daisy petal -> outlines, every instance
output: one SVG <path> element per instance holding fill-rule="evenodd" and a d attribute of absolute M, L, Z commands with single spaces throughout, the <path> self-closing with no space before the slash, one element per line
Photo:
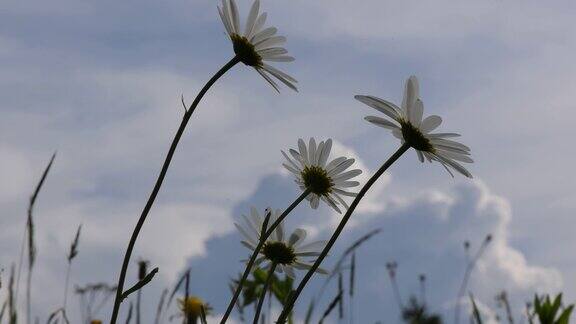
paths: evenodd
<path fill-rule="evenodd" d="M 293 245 L 297 244 L 303 240 L 304 240 L 307 235 L 306 231 L 302 229 L 298 228 L 292 233 L 289 239 L 288 244 L 291 246 L 295 246 Z"/>
<path fill-rule="evenodd" d="M 428 134 L 427 137 L 432 138 L 446 138 L 455 137 L 459 137 L 462 135 L 455 133 L 436 133 L 434 134 Z"/>
<path fill-rule="evenodd" d="M 264 69 L 268 72 L 274 76 L 283 83 L 290 88 L 295 91 L 298 92 L 298 90 L 296 86 L 289 80 L 286 79 L 283 74 L 278 74 L 278 70 L 275 69 L 271 70 L 269 65 L 264 64 Z"/>
<path fill-rule="evenodd" d="M 256 247 L 256 245 L 249 243 L 251 242 L 245 241 L 241 241 L 241 244 L 251 250 L 254 250 Z"/>
<path fill-rule="evenodd" d="M 236 30 L 234 29 L 234 25 L 233 25 L 231 12 L 229 0 L 222 0 L 223 9 L 223 13 L 225 16 L 226 20 L 228 23 L 232 32 L 231 34 L 236 34 Z"/>
<path fill-rule="evenodd" d="M 431 115 L 424 119 L 421 124 L 420 128 L 421 132 L 425 133 L 426 134 L 435 129 L 442 123 L 442 118 L 436 115 Z"/>
<path fill-rule="evenodd" d="M 251 206 L 250 213 L 250 217 L 253 227 L 254 225 L 256 229 L 259 233 L 264 222 L 263 218 L 261 218 L 257 210 L 254 206 Z"/>
<path fill-rule="evenodd" d="M 436 153 L 443 156 L 444 157 L 452 159 L 457 161 L 469 163 L 473 163 L 474 162 L 469 156 L 448 151 L 438 149 L 437 148 Z"/>
<path fill-rule="evenodd" d="M 229 0 L 230 4 L 230 11 L 232 20 L 232 24 L 234 27 L 236 33 L 239 34 L 240 34 L 240 19 L 238 10 L 235 0 Z"/>
<path fill-rule="evenodd" d="M 422 152 L 417 150 L 415 150 L 418 156 L 419 160 L 419 161 L 423 163 L 424 161 L 424 156 Z"/>
<path fill-rule="evenodd" d="M 309 257 L 318 256 L 322 253 L 320 252 L 297 252 L 295 253 L 297 257 Z"/>
<path fill-rule="evenodd" d="M 260 6 L 259 0 L 256 0 L 252 5 L 246 24 L 245 28 L 244 35 L 246 38 L 251 33 L 254 27 L 254 25 L 258 16 L 259 8 L 259 4 Z"/>
<path fill-rule="evenodd" d="M 340 209 L 332 199 L 328 196 L 321 196 L 321 200 L 323 201 L 330 206 L 337 212 L 340 214 L 343 212 Z"/>
<path fill-rule="evenodd" d="M 285 168 L 291 172 L 296 175 L 298 175 L 302 172 L 300 171 L 295 169 L 291 166 L 286 164 L 287 163 L 282 163 L 282 164 Z"/>
<path fill-rule="evenodd" d="M 366 116 L 364 119 L 369 122 L 381 127 L 392 130 L 396 129 L 400 129 L 401 128 L 397 125 L 385 119 L 379 117 L 373 116 Z"/>
<path fill-rule="evenodd" d="M 325 166 L 331 150 L 332 144 L 332 140 L 330 139 L 328 139 L 325 144 L 324 146 L 318 162 L 318 165 L 322 167 L 324 167 Z"/>
<path fill-rule="evenodd" d="M 299 139 L 298 141 L 298 145 L 300 156 L 304 158 L 303 159 L 305 163 L 305 165 L 309 165 L 311 164 L 309 160 L 308 159 L 308 154 L 307 149 L 305 143 L 303 139 Z"/>
<path fill-rule="evenodd" d="M 281 47 L 273 47 L 264 49 L 258 51 L 258 54 L 264 59 L 271 57 L 287 54 L 288 52 L 287 50 Z"/>
<path fill-rule="evenodd" d="M 359 186 L 357 185 L 361 184 L 357 181 L 343 181 L 338 183 L 338 186 L 343 188 Z"/>
<path fill-rule="evenodd" d="M 250 40 L 251 43 L 254 44 L 264 40 L 272 36 L 277 33 L 277 28 L 273 27 L 269 27 L 255 34 Z"/>
<path fill-rule="evenodd" d="M 267 16 L 267 13 L 262 13 L 257 19 L 252 30 L 249 35 L 246 35 L 245 37 L 250 40 L 253 36 L 261 31 L 263 26 L 264 26 Z"/>
<path fill-rule="evenodd" d="M 275 36 L 266 39 L 256 44 L 254 44 L 256 50 L 258 51 L 280 45 L 286 42 L 286 37 L 282 36 Z"/>
<path fill-rule="evenodd" d="M 410 118 L 412 108 L 419 96 L 419 87 L 417 78 L 415 76 L 411 76 L 406 82 L 404 95 L 402 105 L 406 117 Z"/>
<path fill-rule="evenodd" d="M 446 164 L 446 163 L 443 162 L 439 160 L 435 157 L 434 156 L 434 160 L 439 161 L 440 163 L 444 168 L 450 175 L 453 179 L 454 178 L 454 174 L 453 173 Z"/>
<path fill-rule="evenodd" d="M 440 155 L 436 155 L 437 158 L 465 176 L 469 178 L 472 178 L 472 176 L 470 172 L 461 165 L 458 163 L 448 158 L 446 158 Z"/>
<path fill-rule="evenodd" d="M 314 165 L 316 154 L 316 148 L 317 150 L 316 142 L 314 138 L 310 138 L 309 140 L 308 151 L 308 158 L 311 164 Z"/>
<path fill-rule="evenodd" d="M 243 218 L 245 222 L 248 227 L 246 227 L 247 232 L 249 232 L 250 237 L 252 237 L 254 241 L 257 241 L 259 239 L 259 235 L 260 231 L 259 224 L 254 224 L 247 216 L 243 215 L 241 217 Z"/>
<path fill-rule="evenodd" d="M 312 197 L 310 201 L 311 208 L 316 209 L 319 207 L 319 200 L 320 200 L 318 196 L 316 195 L 312 195 Z"/>
<path fill-rule="evenodd" d="M 312 268 L 312 265 L 297 261 L 293 266 L 295 268 L 303 270 L 308 270 Z M 319 267 L 314 271 L 321 274 L 328 274 L 330 273 L 326 270 Z"/>
<path fill-rule="evenodd" d="M 351 158 L 344 161 L 330 170 L 330 169 L 325 170 L 327 171 L 329 176 L 334 176 L 337 174 L 338 174 L 346 169 L 352 165 L 355 161 L 356 160 Z"/>
<path fill-rule="evenodd" d="M 283 56 L 277 56 L 265 58 L 265 59 L 263 58 L 264 61 L 279 62 L 292 62 L 295 60 L 294 57 L 290 56 L 286 56 L 282 55 Z"/>
<path fill-rule="evenodd" d="M 289 151 L 292 156 L 295 160 L 299 162 L 303 165 L 306 166 L 306 163 L 303 158 L 298 152 L 293 149 L 290 149 Z"/>
<path fill-rule="evenodd" d="M 282 223 L 279 223 L 279 224 L 276 229 L 276 234 L 279 241 L 283 241 L 284 239 L 284 228 Z M 281 210 L 277 209 L 275 213 L 276 217 L 277 220 L 282 213 Z"/>
<path fill-rule="evenodd" d="M 341 195 L 351 197 L 355 197 L 358 195 L 355 193 L 349 192 L 338 188 L 334 188 L 333 191 Z"/>
<path fill-rule="evenodd" d="M 320 162 L 320 158 L 323 153 L 324 149 L 325 143 L 326 142 L 322 141 L 318 144 L 318 147 L 316 151 L 315 161 L 315 165 L 322 167 L 319 162 Z"/>
<path fill-rule="evenodd" d="M 244 237 L 248 242 L 254 245 L 256 245 L 257 244 L 251 235 L 249 235 L 243 227 L 235 223 L 234 224 L 235 226 L 238 230 Z"/>
<path fill-rule="evenodd" d="M 218 11 L 224 26 L 226 30 L 228 35 L 231 36 L 233 33 L 231 28 L 229 22 L 226 17 L 222 11 L 223 10 L 219 7 L 218 6 Z"/>
<path fill-rule="evenodd" d="M 258 68 L 254 68 L 279 94 L 280 92 L 278 85 L 271 79 L 271 78 Z"/>
<path fill-rule="evenodd" d="M 297 245 L 299 244 L 294 245 L 298 248 L 299 251 L 306 252 L 316 252 L 321 251 L 321 249 L 325 246 L 327 241 L 317 241 L 309 243 L 299 246 Z"/>
<path fill-rule="evenodd" d="M 463 144 L 451 140 L 443 139 L 431 139 L 431 141 L 433 145 L 438 144 L 459 149 L 465 151 L 470 151 L 470 148 Z"/>
<path fill-rule="evenodd" d="M 357 95 L 354 98 L 359 101 L 383 113 L 394 120 L 400 123 L 401 117 L 398 111 L 399 109 L 393 104 L 389 102 L 379 98 L 371 96 Z"/>
<path fill-rule="evenodd" d="M 335 159 L 328 163 L 328 165 L 326 165 L 326 171 L 330 171 L 331 170 L 338 165 L 347 160 L 347 158 L 345 157 L 339 157 Z"/>
<path fill-rule="evenodd" d="M 351 178 L 355 177 L 361 174 L 363 172 L 359 169 L 354 169 L 340 174 L 337 176 L 332 178 L 335 182 L 347 180 Z"/>
<path fill-rule="evenodd" d="M 296 83 L 297 83 L 297 79 L 296 81 L 294 78 L 287 74 L 269 65 L 265 64 L 264 63 L 264 67 L 274 73 L 281 76 L 285 79 L 291 82 Z"/>
<path fill-rule="evenodd" d="M 455 147 L 442 144 L 433 143 L 434 148 L 441 149 L 441 150 L 448 151 L 464 155 L 470 155 L 470 152 L 462 149 L 461 148 L 457 148 Z"/>
<path fill-rule="evenodd" d="M 281 151 L 281 152 L 288 162 L 289 162 L 291 166 L 300 172 L 302 171 L 300 167 L 293 162 L 295 161 L 292 161 L 284 151 Z"/>
<path fill-rule="evenodd" d="M 345 209 L 347 209 L 349 208 L 348 204 L 336 193 L 334 191 L 331 195 L 331 197 L 336 199 Z"/>
<path fill-rule="evenodd" d="M 421 127 L 420 126 L 422 122 L 423 112 L 423 102 L 419 99 L 417 99 L 414 104 L 412 111 L 412 115 L 410 118 L 411 123 L 417 127 Z"/>
<path fill-rule="evenodd" d="M 403 141 L 404 143 L 403 136 L 401 130 L 402 129 L 396 129 L 392 131 L 393 136 Z"/>
<path fill-rule="evenodd" d="M 287 276 L 291 278 L 295 278 L 295 274 L 293 268 L 289 266 L 284 266 L 284 270 Z"/>

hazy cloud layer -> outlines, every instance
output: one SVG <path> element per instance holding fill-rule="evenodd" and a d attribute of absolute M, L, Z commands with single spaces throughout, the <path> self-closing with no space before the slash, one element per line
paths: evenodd
<path fill-rule="evenodd" d="M 449 1 L 364 1 L 360 4 L 344 1 L 297 1 L 289 3 L 266 1 L 261 4 L 270 14 L 269 20 L 288 36 L 288 47 L 298 60 L 284 68 L 299 80 L 300 93 L 276 94 L 257 74 L 243 66 L 236 67 L 211 90 L 193 118 L 133 256 L 148 258 L 161 269 L 145 301 L 154 307 L 161 289 L 176 278 L 189 260 L 197 277 L 226 279 L 241 268 L 237 260 L 246 253 L 238 244 L 231 221 L 251 205 L 285 207 L 298 193 L 290 178 L 280 171 L 281 150 L 295 145 L 299 137 L 335 138 L 339 152 L 358 157 L 363 169 L 373 170 L 399 145 L 391 136 L 361 119 L 370 110 L 351 99 L 354 94 L 374 94 L 399 103 L 405 77 L 418 74 L 427 114 L 441 114 L 447 123 L 443 130 L 461 132 L 474 153 L 473 173 L 485 183 L 455 184 L 440 166 L 420 165 L 411 151 L 390 170 L 394 180 L 387 178 L 372 191 L 339 244 L 339 249 L 372 227 L 385 229 L 359 256 L 360 268 L 365 279 L 366 318 L 393 318 L 395 309 L 390 306 L 385 317 L 374 305 L 393 305 L 383 263 L 394 258 L 400 263 L 400 279 L 407 292 L 417 290 L 416 275 L 423 271 L 430 275 L 429 299 L 435 310 L 450 315 L 462 269 L 462 241 L 469 238 L 476 246 L 488 231 L 496 238 L 474 275 L 471 286 L 485 305 L 496 310 L 492 301 L 497 289 L 509 289 L 518 308 L 531 292 L 563 288 L 573 298 L 575 261 L 562 247 L 576 244 L 572 233 L 576 183 L 568 175 L 576 160 L 568 139 L 575 137 L 573 92 L 575 68 L 571 63 L 576 44 L 573 29 L 574 4 L 566 1 L 547 4 L 535 1 L 520 3 L 493 1 L 472 4 Z M 58 304 L 64 273 L 64 258 L 78 224 L 83 224 L 80 253 L 73 270 L 73 283 L 115 281 L 127 239 L 151 187 L 182 113 L 180 94 L 189 103 L 204 81 L 233 55 L 213 1 L 51 1 L 10 1 L 0 3 L 0 115 L 0 207 L 0 266 L 6 268 L 17 259 L 28 197 L 53 151 L 59 151 L 54 165 L 36 209 L 39 256 L 35 282 L 35 313 L 43 317 Z M 302 206 L 292 220 L 321 238 L 339 217 L 323 207 L 317 214 Z M 228 290 L 222 280 L 207 288 L 195 280 L 194 287 L 221 309 Z M 238 1 L 243 13 L 248 9 L 249 1 Z"/>

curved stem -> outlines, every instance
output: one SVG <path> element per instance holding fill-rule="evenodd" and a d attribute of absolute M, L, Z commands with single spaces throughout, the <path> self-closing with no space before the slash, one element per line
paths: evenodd
<path fill-rule="evenodd" d="M 161 170 L 154 187 L 142 212 L 130 239 L 124 258 L 119 278 L 115 297 L 114 306 L 110 323 L 115 324 L 117 319 L 120 306 L 122 293 L 128 266 L 130 259 L 136 240 L 150 210 L 160 189 L 178 144 L 182 136 L 187 124 L 200 101 L 211 86 L 223 75 L 236 64 L 240 62 L 239 58 L 235 56 L 214 75 L 204 86 L 198 94 L 188 110 L 186 112 L 179 127 L 170 147 Z"/>
<path fill-rule="evenodd" d="M 485 240 L 480 247 L 472 260 L 468 262 L 463 279 L 463 280 L 459 289 L 457 298 L 456 302 L 455 311 L 454 323 L 459 324 L 460 306 L 460 302 L 464 295 L 472 272 L 475 267 L 477 262 L 480 258 L 486 248 L 489 241 Z"/>
<path fill-rule="evenodd" d="M 15 304 L 17 301 L 19 295 L 19 291 L 20 281 L 23 263 L 24 252 L 26 241 L 26 237 L 28 229 L 28 225 L 25 225 L 24 230 L 22 237 L 21 244 L 20 253 L 17 271 L 16 287 L 14 295 Z"/>
<path fill-rule="evenodd" d="M 30 266 L 27 276 L 26 298 L 26 306 L 27 324 L 31 324 L 32 323 L 31 312 L 31 289 L 32 271 L 32 267 Z"/>
<path fill-rule="evenodd" d="M 140 319 L 141 319 L 140 315 L 141 315 L 140 311 L 141 309 L 140 304 L 141 306 L 141 291 L 142 291 L 141 289 L 137 291 L 136 311 L 136 324 L 140 324 L 141 323 Z"/>
<path fill-rule="evenodd" d="M 67 304 L 67 299 L 69 283 L 71 268 L 71 263 L 69 260 L 67 267 L 66 276 L 65 280 L 63 304 L 62 308 L 65 312 Z"/>
<path fill-rule="evenodd" d="M 404 310 L 404 306 L 402 300 L 399 288 L 395 275 L 391 276 L 390 277 L 391 281 L 395 298 L 399 308 L 400 314 L 402 314 Z"/>
<path fill-rule="evenodd" d="M 263 304 L 266 294 L 268 288 L 270 284 L 275 270 L 277 265 L 276 263 L 272 263 L 269 271 L 268 272 L 267 278 L 260 297 L 255 314 L 253 322 L 253 324 L 258 324 L 258 322 Z"/>
<path fill-rule="evenodd" d="M 259 252 L 266 241 L 276 228 L 297 205 L 308 196 L 311 191 L 307 189 L 286 209 L 261 237 L 257 246 L 254 250 L 248 262 L 244 272 L 237 286 L 233 296 L 222 319 L 221 318 L 220 324 L 224 324 L 227 320 L 230 315 L 239 296 L 241 292 L 243 286 L 257 257 Z"/>
<path fill-rule="evenodd" d="M 278 319 L 277 323 L 285 323 L 287 318 L 293 307 L 295 302 L 305 286 L 326 256 L 339 236 L 355 209 L 366 193 L 376 181 L 398 158 L 410 148 L 407 144 L 403 144 L 380 168 L 367 182 L 361 189 L 353 201 L 327 244 L 313 265 L 306 274 L 295 291 L 289 297 L 288 301 Z"/>
<path fill-rule="evenodd" d="M 420 297 L 422 306 L 425 307 L 426 305 L 426 289 L 425 280 L 420 280 Z"/>

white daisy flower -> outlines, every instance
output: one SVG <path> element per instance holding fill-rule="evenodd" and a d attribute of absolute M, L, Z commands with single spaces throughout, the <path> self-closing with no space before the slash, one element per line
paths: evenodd
<path fill-rule="evenodd" d="M 287 50 L 281 46 L 286 41 L 286 37 L 276 35 L 277 31 L 275 27 L 264 28 L 267 15 L 266 12 L 259 14 L 260 1 L 257 0 L 253 3 L 243 31 L 241 31 L 238 8 L 234 0 L 222 0 L 222 7 L 218 7 L 219 13 L 228 34 L 233 44 L 234 51 L 242 63 L 254 68 L 260 75 L 278 91 L 280 90 L 277 84 L 270 76 L 274 77 L 293 90 L 297 91 L 295 84 L 297 81 L 287 74 L 269 65 L 264 61 L 275 62 L 289 62 L 294 61 L 293 57 L 287 55 Z"/>
<path fill-rule="evenodd" d="M 306 231 L 299 228 L 294 231 L 289 237 L 285 235 L 284 229 L 281 223 L 280 223 L 264 244 L 259 253 L 261 256 L 255 261 L 255 265 L 259 265 L 265 263 L 269 263 L 263 268 L 269 268 L 272 264 L 276 264 L 275 272 L 284 273 L 293 279 L 295 276 L 294 269 L 303 270 L 308 270 L 312 266 L 310 258 L 315 257 L 319 255 L 326 242 L 324 241 L 319 241 L 303 244 L 306 235 Z M 250 217 L 242 215 L 245 222 L 244 226 L 235 223 L 236 227 L 245 239 L 241 243 L 250 249 L 255 250 L 262 234 L 262 229 L 265 217 L 261 217 L 256 208 L 252 207 Z M 270 208 L 266 208 L 265 215 L 271 213 L 268 226 L 272 225 L 282 213 L 279 209 L 273 212 Z M 315 272 L 326 274 L 327 273 L 324 269 L 319 269 Z"/>
<path fill-rule="evenodd" d="M 373 116 L 366 116 L 366 120 L 378 126 L 391 130 L 393 135 L 416 150 L 417 156 L 422 163 L 424 160 L 440 162 L 449 173 L 453 176 L 451 168 L 470 178 L 473 176 L 458 162 L 474 163 L 470 156 L 470 148 L 458 142 L 448 139 L 461 135 L 454 133 L 430 133 L 442 123 L 442 118 L 434 114 L 423 119 L 423 103 L 419 96 L 418 80 L 414 75 L 407 80 L 401 108 L 390 102 L 373 96 L 356 95 L 355 99 L 385 114 L 389 119 Z"/>
<path fill-rule="evenodd" d="M 313 209 L 318 208 L 320 199 L 324 201 L 339 213 L 342 213 L 338 205 L 342 205 L 347 210 L 348 205 L 341 196 L 355 197 L 357 193 L 349 192 L 348 188 L 359 186 L 359 182 L 350 180 L 361 174 L 361 170 L 357 169 L 346 171 L 355 161 L 353 158 L 339 157 L 328 162 L 333 140 L 322 141 L 317 146 L 314 138 L 310 138 L 308 148 L 301 138 L 298 142 L 298 151 L 290 148 L 289 152 L 293 159 L 291 159 L 283 150 L 282 153 L 288 162 L 282 165 L 296 176 L 295 182 L 299 185 L 302 190 L 309 190 L 310 194 L 306 197 Z"/>

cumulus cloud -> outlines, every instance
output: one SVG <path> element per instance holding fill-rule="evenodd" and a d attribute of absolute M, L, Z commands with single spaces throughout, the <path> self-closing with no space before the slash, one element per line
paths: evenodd
<path fill-rule="evenodd" d="M 382 232 L 361 248 L 357 254 L 359 279 L 357 303 L 362 306 L 362 318 L 358 321 L 390 320 L 399 315 L 392 297 L 385 269 L 386 262 L 396 260 L 400 266 L 398 276 L 404 299 L 416 290 L 415 285 L 419 273 L 426 273 L 428 277 L 428 301 L 433 311 L 451 319 L 465 261 L 462 245 L 464 241 L 471 240 L 474 251 L 489 232 L 494 237 L 474 271 L 469 289 L 474 292 L 479 303 L 486 303 L 486 308 L 498 312 L 493 297 L 502 290 L 508 291 L 515 313 L 520 314 L 525 300 L 530 299 L 534 292 L 552 292 L 562 288 L 562 277 L 557 269 L 534 264 L 528 260 L 523 252 L 515 248 L 510 236 L 510 220 L 512 214 L 507 200 L 494 194 L 480 180 L 472 183 L 456 185 L 448 191 L 430 190 L 416 196 L 392 199 L 380 198 L 385 201 L 385 207 L 378 212 L 364 211 L 355 216 L 362 220 L 346 230 L 327 262 L 328 269 L 348 243 L 372 229 L 381 228 Z M 232 233 L 207 241 L 207 254 L 201 257 L 190 258 L 190 265 L 195 274 L 194 290 L 215 303 L 216 309 L 223 309 L 228 296 L 222 293 L 227 278 L 231 278 L 242 266 L 236 261 L 245 257 L 248 251 L 239 246 L 240 235 Z M 284 177 L 271 176 L 261 182 L 260 186 L 248 200 L 237 207 L 238 213 L 247 208 L 248 202 L 259 202 L 293 196 L 292 187 L 286 186 Z M 315 232 L 318 239 L 327 238 L 331 229 L 322 223 L 332 218 L 322 210 L 313 213 L 306 207 L 297 209 L 288 219 L 288 228 L 304 224 Z M 301 298 L 300 311 L 307 305 L 309 299 L 322 281 L 319 275 Z M 224 264 L 216 271 L 212 270 L 215 263 Z"/>
<path fill-rule="evenodd" d="M 575 49 L 570 2 L 547 5 L 534 1 L 521 4 L 491 1 L 466 5 L 449 1 L 395 2 L 300 1 L 289 3 L 263 2 L 272 22 L 287 34 L 297 61 L 287 69 L 300 80 L 301 93 L 276 95 L 260 77 L 242 65 L 235 68 L 210 91 L 194 116 L 135 252 L 160 267 L 160 274 L 151 285 L 146 300 L 154 309 L 156 293 L 172 282 L 184 265 L 183 256 L 191 257 L 194 290 L 211 298 L 220 310 L 227 291 L 226 280 L 242 267 L 237 261 L 245 255 L 230 225 L 249 205 L 285 207 L 299 192 L 290 179 L 278 175 L 282 149 L 294 145 L 299 137 L 335 138 L 335 152 L 358 157 L 363 182 L 398 143 L 360 120 L 364 112 L 351 97 L 358 92 L 368 92 L 399 102 L 404 78 L 413 73 L 420 75 L 427 112 L 440 113 L 456 131 L 462 130 L 478 162 L 472 168 L 491 188 L 479 183 L 451 188 L 443 169 L 419 165 L 412 156 L 403 158 L 363 201 L 334 254 L 369 228 L 383 227 L 383 233 L 359 255 L 359 266 L 367 283 L 360 289 L 366 293 L 365 317 L 384 318 L 377 305 L 393 305 L 384 273 L 386 259 L 398 259 L 406 288 L 421 270 L 430 274 L 435 309 L 443 312 L 452 307 L 462 265 L 461 242 L 467 238 L 478 243 L 486 233 L 493 232 L 496 238 L 475 271 L 471 285 L 488 308 L 496 289 L 508 288 L 519 305 L 528 293 L 562 288 L 561 274 L 548 265 L 558 265 L 562 273 L 572 273 L 576 265 L 557 246 L 557 240 L 568 246 L 574 239 L 571 232 L 574 203 L 571 180 L 565 175 L 575 162 L 565 140 L 574 136 L 571 90 L 574 86 L 571 54 Z M 0 203 L 4 214 L 0 223 L 0 266 L 6 267 L 16 258 L 28 196 L 48 157 L 58 149 L 56 162 L 38 202 L 37 215 L 39 251 L 34 309 L 43 317 L 57 304 L 49 292 L 60 291 L 65 254 L 78 223 L 85 224 L 79 254 L 73 270 L 73 282 L 115 281 L 129 231 L 133 227 L 182 114 L 180 93 L 190 102 L 204 80 L 233 54 L 212 1 L 141 2 L 137 13 L 132 6 L 115 1 L 87 2 L 60 0 L 49 5 L 35 1 L 4 1 L 0 6 L 4 28 L 0 33 L 0 57 L 9 63 L 0 76 L 0 157 Z M 290 219 L 290 226 L 303 226 L 319 238 L 339 219 L 328 207 L 314 213 L 302 205 Z M 573 278 L 565 276 L 566 287 L 573 286 Z M 397 310 L 386 308 L 387 316 Z"/>
<path fill-rule="evenodd" d="M 406 280 L 403 274 L 407 272 L 415 278 L 419 270 L 427 273 L 430 283 L 432 302 L 451 314 L 456 294 L 464 264 L 462 242 L 472 239 L 474 251 L 478 247 L 486 234 L 492 234 L 493 239 L 473 273 L 470 288 L 481 302 L 487 303 L 491 308 L 495 309 L 495 304 L 491 302 L 496 294 L 502 290 L 508 291 L 516 313 L 521 314 L 524 300 L 529 300 L 534 293 L 553 292 L 562 288 L 562 277 L 557 269 L 533 264 L 526 260 L 524 253 L 515 248 L 510 238 L 510 221 L 512 217 L 511 209 L 507 200 L 492 193 L 483 183 L 476 181 L 475 183 L 457 186 L 448 192 L 441 193 L 434 191 L 403 201 L 384 212 L 381 220 L 373 220 L 368 228 L 376 227 L 376 223 L 384 228 L 383 236 L 391 235 L 381 247 L 385 256 L 399 261 L 401 282 Z"/>

